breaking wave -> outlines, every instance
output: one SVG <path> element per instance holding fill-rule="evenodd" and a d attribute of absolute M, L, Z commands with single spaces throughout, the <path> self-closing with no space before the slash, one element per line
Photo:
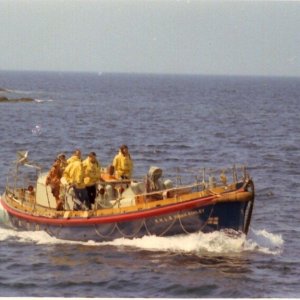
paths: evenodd
<path fill-rule="evenodd" d="M 82 242 L 61 240 L 50 236 L 45 231 L 17 231 L 10 229 L 0 227 L 0 241 L 6 241 L 13 240 L 22 243 L 34 243 L 38 245 L 57 244 L 76 244 L 99 247 L 103 246 L 128 247 L 151 251 L 163 251 L 199 255 L 211 253 L 233 254 L 231 253 L 253 252 L 274 255 L 278 255 L 282 253 L 284 242 L 281 235 L 274 234 L 264 230 L 252 230 L 247 237 L 244 235 L 228 236 L 225 232 L 202 233 L 200 232 L 187 235 L 166 237 L 149 236 L 145 236 L 141 238 L 130 239 L 122 238 L 107 242 L 96 242 L 94 241 Z"/>
<path fill-rule="evenodd" d="M 48 100 L 42 99 L 34 99 L 34 102 L 41 103 L 48 102 L 52 102 L 55 100 L 51 99 L 46 99 Z"/>

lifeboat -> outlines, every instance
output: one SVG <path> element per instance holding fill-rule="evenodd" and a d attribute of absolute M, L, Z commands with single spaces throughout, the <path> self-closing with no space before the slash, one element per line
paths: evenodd
<path fill-rule="evenodd" d="M 197 170 L 197 174 L 190 183 L 183 183 L 183 179 L 177 170 L 175 176 L 164 179 L 162 168 L 151 166 L 149 171 L 142 179 L 124 180 L 108 179 L 97 184 L 97 196 L 95 202 L 90 209 L 82 205 L 78 210 L 78 202 L 71 188 L 62 183 L 61 188 L 63 192 L 63 210 L 57 211 L 55 199 L 52 195 L 50 187 L 45 184 L 47 173 L 37 164 L 28 161 L 28 152 L 20 159 L 15 161 L 9 173 L 6 188 L 0 199 L 2 220 L 5 224 L 18 230 L 39 231 L 44 230 L 50 235 L 60 239 L 79 241 L 108 241 L 123 237 L 132 239 L 147 235 L 166 236 L 183 235 L 198 232 L 229 231 L 247 234 L 249 229 L 255 197 L 253 180 L 244 166 L 219 170 L 220 176 L 216 177 L 218 170 Z"/>

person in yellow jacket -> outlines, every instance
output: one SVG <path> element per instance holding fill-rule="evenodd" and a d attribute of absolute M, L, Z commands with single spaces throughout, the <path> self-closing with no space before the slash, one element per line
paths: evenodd
<path fill-rule="evenodd" d="M 83 204 L 84 204 L 88 207 L 87 208 L 91 209 L 91 206 L 84 181 L 85 172 L 85 168 L 79 156 L 72 158 L 72 160 L 68 164 L 64 171 L 63 176 L 69 185 L 71 185 L 74 189 L 75 195 L 78 200 Z M 78 210 L 80 208 L 76 205 L 75 204 L 74 210 Z"/>
<path fill-rule="evenodd" d="M 96 154 L 95 152 L 90 152 L 88 156 L 83 162 L 83 166 L 85 167 L 85 173 L 84 182 L 86 186 L 86 188 L 90 203 L 93 204 L 95 203 L 97 183 L 98 183 L 100 179 L 101 173 L 100 163 L 97 161 Z"/>
<path fill-rule="evenodd" d="M 119 153 L 114 157 L 113 162 L 113 166 L 114 166 L 117 178 L 122 179 L 131 179 L 133 171 L 133 162 L 130 153 L 129 153 L 127 145 L 122 145 L 119 150 Z"/>
<path fill-rule="evenodd" d="M 82 160 L 81 159 L 81 150 L 77 149 L 73 152 L 73 153 L 71 157 L 68 159 L 67 160 L 67 164 L 71 164 L 70 163 L 77 160 L 78 159 Z"/>

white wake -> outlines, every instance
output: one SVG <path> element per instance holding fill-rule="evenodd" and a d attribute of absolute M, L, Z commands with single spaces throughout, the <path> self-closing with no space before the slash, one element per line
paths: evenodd
<path fill-rule="evenodd" d="M 57 244 L 76 244 L 99 247 L 109 245 L 117 247 L 131 247 L 151 251 L 158 251 L 175 252 L 200 255 L 204 253 L 216 253 L 229 254 L 247 252 L 258 252 L 271 255 L 277 255 L 281 253 L 283 249 L 284 241 L 280 235 L 271 233 L 265 230 L 251 230 L 247 238 L 245 235 L 233 236 L 229 236 L 222 232 L 205 233 L 195 233 L 187 235 L 168 237 L 146 236 L 141 238 L 129 239 L 122 238 L 107 242 L 97 242 L 93 241 L 83 242 L 79 242 L 62 240 L 49 236 L 45 231 L 17 231 L 10 229 L 0 227 L 0 242 L 12 240 L 22 243 L 34 243 L 38 245 Z"/>

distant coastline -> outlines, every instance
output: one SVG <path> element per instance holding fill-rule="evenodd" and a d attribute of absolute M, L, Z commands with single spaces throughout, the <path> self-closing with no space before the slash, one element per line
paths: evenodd
<path fill-rule="evenodd" d="M 9 102 L 13 103 L 18 102 L 32 102 L 35 100 L 32 98 L 27 97 L 13 98 L 9 98 L 5 96 L 0 96 L 0 103 L 4 103 L 3 102 L 7 103 Z M 4 88 L 0 88 L 0 93 L 5 94 L 10 93 L 11 91 Z"/>
<path fill-rule="evenodd" d="M 0 103 L 5 103 L 3 102 L 7 103 L 12 102 L 10 103 L 21 102 L 33 102 L 34 100 L 35 99 L 29 98 L 23 98 L 25 97 L 19 98 L 14 98 L 10 99 L 6 97 L 2 96 L 0 96 Z"/>

